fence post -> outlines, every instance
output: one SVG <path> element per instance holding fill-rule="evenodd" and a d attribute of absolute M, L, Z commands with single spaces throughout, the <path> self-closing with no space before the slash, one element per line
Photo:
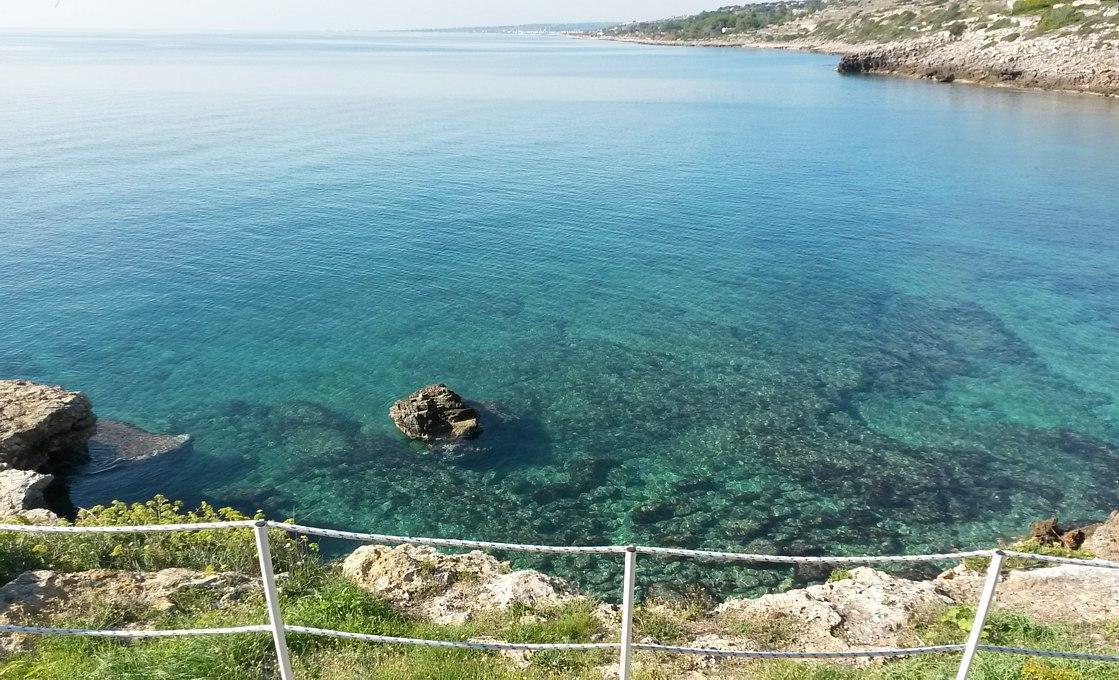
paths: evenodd
<path fill-rule="evenodd" d="M 631 645 L 632 629 L 637 551 L 635 545 L 628 545 L 625 552 L 623 586 L 622 615 L 620 641 L 619 680 L 630 680 L 631 658 Z"/>
<path fill-rule="evenodd" d="M 956 676 L 957 680 L 966 680 L 977 650 L 988 613 L 994 598 L 997 585 L 1005 555 L 1002 551 L 994 550 L 992 555 L 972 626 L 966 644 L 961 662 Z"/>
<path fill-rule="evenodd" d="M 279 601 L 272 561 L 268 532 L 268 521 L 259 519 L 254 527 L 263 588 L 278 662 L 281 680 L 293 680 L 293 673 L 286 641 L 286 633 Z"/>

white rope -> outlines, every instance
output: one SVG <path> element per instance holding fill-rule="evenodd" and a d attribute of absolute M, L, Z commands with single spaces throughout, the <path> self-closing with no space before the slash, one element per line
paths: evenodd
<path fill-rule="evenodd" d="M 1114 569 L 1119 569 L 1119 561 L 1115 561 L 1100 559 L 1086 559 L 1070 558 L 1053 556 L 1007 550 L 1003 550 L 1004 555 L 1028 559 L 1032 561 L 1067 564 Z"/>
<path fill-rule="evenodd" d="M 626 546 L 554 546 L 436 538 L 400 536 L 340 531 L 292 524 L 269 522 L 270 526 L 292 532 L 334 538 L 378 543 L 401 544 L 407 543 L 421 545 L 498 550 L 522 552 L 580 554 L 620 554 L 625 552 Z"/>
<path fill-rule="evenodd" d="M 669 548 L 638 546 L 636 552 L 653 555 L 684 557 L 713 560 L 782 563 L 875 563 L 952 561 L 972 557 L 990 557 L 994 551 L 990 549 L 964 552 L 935 554 L 876 556 L 785 556 Z"/>
<path fill-rule="evenodd" d="M 5 524 L 0 524 L 0 533 L 14 532 L 19 533 L 78 534 L 85 533 L 117 534 L 195 531 L 218 529 L 251 528 L 257 523 L 252 520 L 235 521 L 126 526 L 73 526 Z"/>
<path fill-rule="evenodd" d="M 225 635 L 233 634 L 270 632 L 271 628 L 266 625 L 255 625 L 232 627 L 168 630 L 111 630 L 77 629 L 12 625 L 0 625 L 0 634 L 7 633 L 46 635 L 85 636 L 123 638 L 160 638 L 169 637 Z"/>
<path fill-rule="evenodd" d="M 295 533 L 366 542 L 394 544 L 410 544 L 522 552 L 572 554 L 623 554 L 628 546 L 559 546 L 423 537 L 417 537 L 343 531 L 278 522 L 267 522 L 269 527 Z M 788 556 L 645 546 L 636 546 L 636 551 L 641 554 L 716 560 L 789 564 L 806 563 L 858 563 L 863 564 L 950 561 L 973 557 L 990 557 L 995 550 L 989 549 L 949 553 L 875 556 Z M 145 533 L 250 528 L 258 522 L 252 520 L 218 522 L 125 526 L 73 526 L 0 524 L 0 532 L 64 534 L 97 533 L 110 534 Z M 1086 560 L 1004 550 L 1005 555 L 1044 562 L 1119 569 L 1119 562 L 1099 559 Z"/>
<path fill-rule="evenodd" d="M 637 643 L 631 646 L 635 649 L 650 651 L 730 657 L 804 659 L 871 657 L 889 657 L 938 653 L 958 652 L 964 650 L 964 645 L 960 644 L 903 648 L 885 648 L 869 650 L 858 650 L 842 652 L 796 652 L 729 650 L 724 649 L 644 644 Z"/>
<path fill-rule="evenodd" d="M 992 645 L 979 645 L 979 649 L 985 651 L 1034 656 L 1070 659 L 1109 662 L 1119 662 L 1119 656 L 1085 653 L 1052 651 Z"/>
<path fill-rule="evenodd" d="M 300 626 L 286 625 L 285 630 L 290 633 L 303 634 L 344 639 L 350 639 L 382 643 L 483 650 L 510 650 L 533 651 L 569 650 L 616 649 L 621 646 L 617 643 L 519 643 L 497 642 L 429 640 L 347 632 Z"/>

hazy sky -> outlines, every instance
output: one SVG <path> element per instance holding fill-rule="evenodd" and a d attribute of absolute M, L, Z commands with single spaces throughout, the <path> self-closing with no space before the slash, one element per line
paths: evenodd
<path fill-rule="evenodd" d="M 79 30 L 106 29 L 196 30 L 217 29 L 240 30 L 363 30 L 467 26 L 569 21 L 622 20 L 663 17 L 715 8 L 727 0 L 0 0 L 0 28 L 25 28 Z"/>

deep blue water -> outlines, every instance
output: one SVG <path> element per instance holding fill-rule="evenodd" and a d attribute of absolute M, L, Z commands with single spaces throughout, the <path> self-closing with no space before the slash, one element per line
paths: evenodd
<path fill-rule="evenodd" d="M 1119 502 L 1119 103 L 1105 99 L 836 75 L 833 57 L 781 52 L 649 47 L 547 37 L 359 34 L 339 36 L 0 36 L 0 376 L 33 378 L 87 391 L 99 415 L 196 436 L 193 456 L 75 478 L 73 495 L 78 504 L 166 495 L 266 510 L 310 523 L 368 530 L 553 543 L 626 542 L 793 553 L 918 551 L 988 545 L 1042 516 L 1097 518 Z M 393 399 L 438 380 L 497 411 L 473 461 L 446 461 L 402 440 L 385 414 Z M 736 591 L 777 584 L 786 572 L 692 572 L 682 564 L 649 565 L 646 581 L 677 575 Z M 582 578 L 607 588 L 617 576 L 613 567 Z"/>

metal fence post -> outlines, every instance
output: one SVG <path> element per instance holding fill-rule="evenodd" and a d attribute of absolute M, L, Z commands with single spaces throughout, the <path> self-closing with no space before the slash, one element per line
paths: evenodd
<path fill-rule="evenodd" d="M 631 670 L 631 646 L 636 564 L 637 551 L 635 545 L 628 545 L 625 552 L 623 586 L 622 614 L 620 642 L 619 680 L 630 680 Z"/>
<path fill-rule="evenodd" d="M 280 672 L 281 680 L 294 680 L 286 639 L 286 633 L 279 601 L 272 561 L 268 532 L 268 521 L 259 519 L 254 527 L 263 588 Z"/>
<path fill-rule="evenodd" d="M 966 680 L 980 642 L 982 633 L 995 593 L 998 581 L 1005 556 L 1002 551 L 995 550 L 992 554 L 983 589 L 981 593 L 973 623 L 966 644 L 961 662 L 956 676 L 957 680 Z"/>

